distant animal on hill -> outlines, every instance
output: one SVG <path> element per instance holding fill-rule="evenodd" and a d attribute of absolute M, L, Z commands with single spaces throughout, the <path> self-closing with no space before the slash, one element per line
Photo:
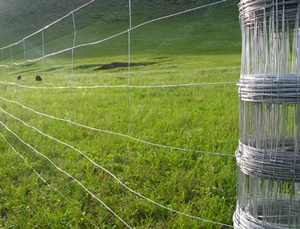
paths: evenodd
<path fill-rule="evenodd" d="M 21 78 L 23 77 L 19 76 L 18 75 L 17 80 L 21 80 Z"/>
<path fill-rule="evenodd" d="M 41 76 L 37 75 L 39 76 L 36 76 L 36 81 L 42 81 L 42 80 Z"/>

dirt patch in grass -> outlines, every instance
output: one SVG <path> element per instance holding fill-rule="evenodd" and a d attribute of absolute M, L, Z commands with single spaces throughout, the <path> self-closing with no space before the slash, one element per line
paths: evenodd
<path fill-rule="evenodd" d="M 103 65 L 100 67 L 94 70 L 109 70 L 118 68 L 127 67 L 128 67 L 128 63 L 117 62 L 113 62 L 113 63 Z"/>
<path fill-rule="evenodd" d="M 128 63 L 120 62 L 112 62 L 114 63 L 106 64 L 105 64 L 100 67 L 95 69 L 96 70 L 109 70 L 119 68 L 128 67 L 129 65 Z M 130 66 L 133 67 L 142 66 L 146 66 L 155 64 L 155 62 L 142 62 L 138 63 L 130 63 Z"/>
<path fill-rule="evenodd" d="M 99 64 L 86 64 L 84 65 L 80 65 L 73 68 L 75 70 L 86 69 L 99 66 Z"/>
<path fill-rule="evenodd" d="M 44 71 L 46 72 L 55 71 L 56 70 L 64 68 L 62 67 L 52 67 L 54 68 L 50 68 L 46 70 Z"/>
<path fill-rule="evenodd" d="M 161 56 L 163 57 L 155 57 L 150 59 L 158 59 L 159 60 L 164 59 L 168 59 L 168 57 L 167 57 Z"/>

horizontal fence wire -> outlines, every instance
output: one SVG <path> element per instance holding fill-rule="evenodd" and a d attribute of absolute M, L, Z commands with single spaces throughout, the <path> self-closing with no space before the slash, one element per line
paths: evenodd
<path fill-rule="evenodd" d="M 73 50 L 82 47 L 95 45 L 123 35 L 128 34 L 129 39 L 128 48 L 129 59 L 128 74 L 128 85 L 106 85 L 84 86 L 78 86 L 40 87 L 29 86 L 15 83 L 0 81 L 0 84 L 4 85 L 8 85 L 31 89 L 82 89 L 105 88 L 139 88 L 143 89 L 150 88 L 189 87 L 187 86 L 201 86 L 235 84 L 237 83 L 235 82 L 203 83 L 178 84 L 172 85 L 156 85 L 152 86 L 148 85 L 130 85 L 130 32 L 147 24 L 194 11 L 203 8 L 226 2 L 228 0 L 223 0 L 207 4 L 158 18 L 142 23 L 133 27 L 131 25 L 131 11 L 130 14 L 130 25 L 128 29 L 115 34 L 106 38 L 92 42 L 75 45 L 76 35 L 74 37 L 73 46 L 62 50 L 45 55 L 44 52 L 42 57 L 34 59 L 26 59 L 25 40 L 41 32 L 42 32 L 58 22 L 71 15 L 73 19 L 74 32 L 76 34 L 76 30 L 73 13 L 94 2 L 94 0 L 92 0 L 67 14 L 59 19 L 37 31 L 25 37 L 21 40 L 17 42 L 0 49 L 3 58 L 3 50 L 10 48 L 12 64 L 6 65 L 7 64 L 0 65 L 0 67 L 4 67 L 9 68 L 13 66 L 22 65 L 32 62 L 43 61 L 47 58 L 53 56 L 69 51 L 72 51 L 72 75 L 73 73 Z M 53 140 L 79 153 L 98 168 L 99 168 L 108 174 L 118 182 L 122 186 L 129 191 L 139 197 L 157 206 L 169 211 L 191 218 L 205 222 L 232 228 L 234 226 L 205 219 L 178 211 L 158 203 L 141 194 L 127 186 L 111 172 L 98 164 L 91 159 L 84 153 L 74 147 L 51 136 L 44 133 L 33 126 L 29 125 L 20 119 L 0 108 L 1 111 L 12 118 L 20 122 L 27 127 L 36 131 L 40 134 Z M 230 157 L 235 158 L 235 155 L 232 155 L 180 148 L 153 143 L 135 138 L 130 136 L 130 121 L 129 119 L 128 133 L 124 134 L 95 128 L 83 125 L 70 120 L 58 118 L 47 114 L 36 111 L 16 101 L 10 100 L 0 96 L 2 100 L 19 105 L 23 108 L 42 116 L 68 123 L 91 130 L 115 135 L 153 146 L 174 150 L 208 154 L 213 155 Z M 25 145 L 38 154 L 47 160 L 58 170 L 71 178 L 87 192 L 104 206 L 109 211 L 123 223 L 126 227 L 131 228 L 125 221 L 93 194 L 74 177 L 60 168 L 46 156 L 35 149 L 27 143 L 11 130 L 2 122 L 0 120 L 0 124 L 9 132 L 21 141 Z M 13 58 L 12 47 L 23 42 L 24 48 L 24 56 L 25 61 L 21 62 L 13 62 Z M 129 113 L 130 111 L 129 91 L 127 90 Z M 45 180 L 35 172 L 44 182 Z M 132 1 L 129 0 L 129 6 Z M 5 138 L 1 135 L 9 145 Z"/>
<path fill-rule="evenodd" d="M 64 199 L 69 203 L 72 203 L 64 194 L 54 187 L 47 182 L 46 179 L 43 178 L 40 173 L 37 172 L 32 166 L 24 157 L 24 156 L 15 149 L 0 132 L 0 135 L 3 139 L 6 144 L 20 157 L 21 157 L 26 165 L 36 174 L 39 179 L 49 187 L 59 194 Z M 91 220 L 86 217 L 84 213 L 82 213 L 82 215 L 85 219 L 86 220 L 92 225 L 96 228 L 98 229 L 100 228 L 91 221 Z"/>
<path fill-rule="evenodd" d="M 7 112 L 1 108 L 0 107 L 0 111 L 1 111 L 9 116 L 14 119 L 20 122 L 27 127 L 32 129 L 36 131 L 44 136 L 49 138 L 63 145 L 64 145 L 80 154 L 97 167 L 99 168 L 108 174 L 113 178 L 121 185 L 132 193 L 158 206 L 165 209 L 178 214 L 182 215 L 205 222 L 211 223 L 228 227 L 232 227 L 233 226 L 229 225 L 209 220 L 198 217 L 181 212 L 165 206 L 154 201 L 150 199 L 135 191 L 126 185 L 112 173 L 111 172 L 95 162 L 84 153 L 78 149 L 72 146 L 53 137 L 44 133 L 33 126 L 29 125 L 20 119 Z M 27 144 L 19 137 L 8 128 L 4 123 L 0 121 L 0 125 L 1 124 L 10 132 L 14 135 L 21 141 L 37 153 L 44 157 L 60 171 L 64 173 L 73 179 L 73 177 L 59 168 L 47 157 L 34 149 L 34 148 Z M 77 183 L 81 185 L 84 189 L 92 195 L 81 183 L 74 178 Z M 106 208 L 109 210 L 115 215 L 108 207 Z M 93 195 L 94 198 L 98 198 L 97 197 Z M 100 202 L 102 200 L 96 199 Z M 122 221 L 123 223 L 122 219 L 118 218 Z M 118 217 L 117 214 L 116 217 Z"/>
<path fill-rule="evenodd" d="M 100 203 L 109 211 L 116 217 L 126 226 L 129 228 L 131 228 L 127 223 L 110 208 L 100 199 L 96 196 L 79 181 L 73 176 L 67 172 L 63 170 L 59 167 L 49 158 L 45 155 L 41 153 L 27 143 L 15 133 L 11 130 L 1 121 L 0 122 L 0 123 L 4 128 L 18 139 L 25 145 L 35 152 L 36 153 L 44 158 L 50 163 L 59 171 L 69 177 L 75 182 L 79 185 L 88 193 Z M 21 122 L 25 125 L 29 127 L 31 127 L 20 120 L 11 115 L 10 116 Z M 5 113 L 2 109 L 0 108 L 1 111 Z"/>
<path fill-rule="evenodd" d="M 91 127 L 81 124 L 75 122 L 70 120 L 60 118 L 50 115 L 40 112 L 34 110 L 16 101 L 10 100 L 0 96 L 0 99 L 4 100 L 4 101 L 16 104 L 27 110 L 28 110 L 36 114 L 50 118 L 56 120 L 70 123 L 77 126 L 88 129 L 94 131 L 106 133 L 115 135 L 131 139 L 132 140 L 146 144 L 163 148 L 190 152 L 207 154 L 221 156 L 234 157 L 235 159 L 235 155 L 226 154 L 196 150 L 188 149 L 170 146 L 164 145 L 159 144 L 146 141 L 136 138 L 133 137 L 126 134 L 119 133 L 111 131 L 99 129 L 97 128 Z"/>
<path fill-rule="evenodd" d="M 96 0 L 92 0 L 71 11 L 67 14 L 63 16 L 55 21 L 47 25 L 33 33 L 23 38 L 19 41 L 11 44 L 7 46 L 0 48 L 0 50 L 5 50 L 3 49 L 9 48 L 13 46 L 17 45 L 21 43 L 25 40 L 39 33 L 55 24 L 61 21 L 67 17 L 71 15 L 75 12 L 89 5 L 95 1 Z"/>
<path fill-rule="evenodd" d="M 195 83 L 187 84 L 167 85 L 152 85 L 154 86 L 146 85 L 142 85 L 138 86 L 134 85 L 104 85 L 84 86 L 55 86 L 51 87 L 43 86 L 29 86 L 21 84 L 9 82 L 0 81 L 0 84 L 5 85 L 17 86 L 22 88 L 33 89 L 45 89 L 49 90 L 54 89 L 87 89 L 108 88 L 137 88 L 141 89 L 154 88 L 170 88 L 175 87 L 173 88 L 180 87 L 199 86 L 203 86 L 224 85 L 235 85 L 239 82 L 228 82 L 208 83 Z"/>
<path fill-rule="evenodd" d="M 117 37 L 126 34 L 131 31 L 143 26 L 147 24 L 162 20 L 168 18 L 180 15 L 200 9 L 208 7 L 214 5 L 226 2 L 228 0 L 223 0 L 208 4 L 207 4 L 187 10 L 183 11 L 177 13 L 162 17 L 145 22 L 133 27 L 121 32 L 108 37 L 97 41 L 81 44 L 64 49 L 56 52 L 45 55 L 39 58 L 28 60 L 23 61 L 25 62 L 13 63 L 9 65 L 0 65 L 0 67 L 6 67 L 8 68 L 14 65 L 23 65 L 27 63 L 28 62 L 36 62 L 49 57 L 53 56 L 82 47 L 89 46 L 101 43 Z M 0 51 L 5 50 L 3 49 L 9 48 L 22 42 L 28 38 L 48 28 L 52 25 L 75 12 L 76 11 L 73 11 L 68 14 L 54 23 L 52 23 L 46 26 L 34 33 L 11 45 L 1 48 L 0 47 Z M 94 0 L 86 4 L 87 5 L 93 2 L 94 2 Z"/>

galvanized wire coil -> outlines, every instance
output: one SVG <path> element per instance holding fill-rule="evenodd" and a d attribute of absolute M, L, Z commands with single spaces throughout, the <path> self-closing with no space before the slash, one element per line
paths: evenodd
<path fill-rule="evenodd" d="M 248 75 L 242 75 L 240 83 L 236 84 L 239 86 L 239 92 L 240 98 L 244 101 L 258 102 L 273 103 L 289 103 L 296 104 L 300 103 L 300 76 L 295 74 L 281 74 L 280 77 L 273 75 L 266 75 L 250 74 Z"/>
<path fill-rule="evenodd" d="M 236 152 L 236 156 L 237 164 L 242 172 L 248 175 L 252 175 L 257 177 L 275 180 L 280 181 L 300 182 L 300 152 L 295 152 L 295 143 L 293 139 L 285 139 L 285 145 L 281 145 L 273 149 L 259 148 L 255 148 L 240 142 L 238 150 Z M 271 141 L 270 139 L 265 141 Z"/>
<path fill-rule="evenodd" d="M 257 217 L 254 217 L 252 213 L 253 209 L 248 207 L 243 209 L 238 203 L 235 214 L 234 213 L 233 219 L 235 228 L 244 229 L 257 229 L 261 228 L 268 229 L 282 229 L 286 228 L 295 229 L 299 229 L 299 225 L 300 203 L 299 201 L 294 202 L 293 208 L 291 209 L 289 198 L 284 199 L 268 202 L 268 206 L 273 206 L 273 210 L 274 209 L 278 210 L 271 214 L 267 215 L 263 212 L 266 211 L 263 199 L 260 199 L 257 204 Z"/>
<path fill-rule="evenodd" d="M 259 24 L 263 22 L 269 23 L 267 19 L 271 16 L 275 16 L 279 27 L 284 18 L 285 23 L 289 24 L 291 26 L 295 25 L 296 21 L 299 20 L 299 15 L 297 16 L 299 9 L 300 4 L 298 0 L 241 0 L 239 4 L 240 15 L 240 19 L 246 26 L 254 27 L 255 23 Z"/>

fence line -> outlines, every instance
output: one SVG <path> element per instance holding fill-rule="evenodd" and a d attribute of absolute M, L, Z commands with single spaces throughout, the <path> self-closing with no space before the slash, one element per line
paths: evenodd
<path fill-rule="evenodd" d="M 0 50 L 3 50 L 19 44 L 25 40 L 39 33 L 48 28 L 64 19 L 75 12 L 87 6 L 95 1 L 96 0 L 91 0 L 85 4 L 71 11 L 67 14 L 53 22 L 47 25 L 33 33 L 23 38 L 19 41 L 11 44 L 7 46 L 0 48 Z"/>
<path fill-rule="evenodd" d="M 22 139 L 15 133 L 8 128 L 1 120 L 0 123 L 3 127 L 17 138 L 25 145 L 31 149 L 36 153 L 43 157 L 53 165 L 57 170 L 66 175 L 76 182 L 78 184 L 87 192 L 94 198 L 99 202 L 116 217 L 126 226 L 129 228 L 132 228 L 121 218 L 111 209 L 100 199 L 96 196 L 79 181 L 74 177 L 67 172 L 63 170 L 59 167 L 50 159 L 45 155 L 41 153 L 35 149 L 30 145 L 27 143 Z M 23 123 L 24 124 L 27 126 L 27 124 Z M 14 119 L 18 120 L 17 118 Z M 3 111 L 1 108 L 0 109 Z M 15 116 L 10 116 L 13 117 Z M 6 113 L 5 111 L 4 113 Z"/>
<path fill-rule="evenodd" d="M 215 2 L 207 4 L 206 4 L 202 6 L 195 7 L 190 9 L 179 12 L 165 16 L 160 17 L 140 24 L 133 27 L 132 26 L 132 30 L 136 29 L 145 25 L 151 23 L 165 19 L 176 16 L 187 13 L 200 9 L 215 5 L 226 2 L 228 0 L 223 0 Z"/>
<path fill-rule="evenodd" d="M 88 89 L 107 88 L 135 88 L 139 89 L 156 88 L 173 88 L 180 87 L 199 86 L 204 86 L 223 85 L 230 85 L 239 83 L 237 82 L 229 82 L 209 83 L 195 83 L 187 84 L 167 85 L 152 85 L 154 86 L 148 85 L 149 86 L 145 85 L 146 86 L 141 85 L 137 86 L 131 85 L 104 85 L 84 86 L 61 86 L 55 87 L 35 86 L 29 86 L 21 84 L 9 82 L 0 81 L 0 84 L 16 86 L 29 89 L 48 89 L 46 90 L 55 89 Z"/>
<path fill-rule="evenodd" d="M 10 100 L 7 99 L 1 96 L 0 95 L 0 99 L 4 100 L 4 101 L 16 104 L 22 107 L 23 108 L 28 110 L 39 115 L 47 117 L 56 120 L 70 123 L 77 126 L 85 128 L 91 130 L 104 133 L 111 134 L 123 137 L 128 138 L 132 140 L 146 144 L 163 148 L 190 152 L 207 154 L 221 156 L 234 157 L 235 159 L 235 155 L 224 154 L 220 153 L 211 152 L 196 150 L 181 148 L 158 144 L 146 141 L 136 138 L 133 137 L 129 135 L 124 134 L 111 131 L 104 130 L 92 127 L 91 127 L 81 124 L 75 122 L 70 120 L 60 118 L 43 113 L 34 110 L 16 101 Z"/>
<path fill-rule="evenodd" d="M 225 156 L 235 158 L 235 155 L 232 155 L 194 150 L 162 145 L 138 139 L 130 136 L 130 122 L 131 118 L 130 113 L 130 99 L 129 88 L 162 88 L 196 86 L 217 85 L 236 84 L 236 82 L 204 83 L 198 83 L 170 85 L 156 85 L 152 86 L 148 85 L 144 86 L 143 85 L 137 86 L 130 85 L 130 51 L 131 47 L 130 40 L 130 35 L 131 31 L 150 23 L 190 12 L 210 6 L 225 2 L 228 0 L 222 0 L 172 14 L 151 20 L 132 27 L 131 10 L 131 0 L 129 0 L 129 28 L 126 30 L 103 39 L 93 42 L 76 45 L 76 29 L 74 16 L 74 12 L 94 2 L 93 0 L 72 11 L 61 18 L 30 35 L 25 37 L 20 41 L 0 49 L 2 54 L 2 62 L 3 60 L 3 50 L 10 47 L 12 63 L 9 65 L 0 65 L 0 67 L 4 67 L 9 68 L 15 65 L 24 65 L 29 62 L 44 61 L 44 59 L 53 56 L 69 51 L 72 51 L 72 86 L 52 87 L 39 87 L 23 85 L 15 83 L 5 82 L 0 81 L 0 84 L 7 85 L 11 85 L 29 89 L 83 89 L 106 88 L 127 88 L 128 108 L 129 115 L 128 126 L 128 135 L 100 129 L 87 126 L 65 119 L 58 118 L 44 113 L 39 112 L 27 107 L 16 101 L 6 99 L 0 96 L 2 100 L 16 104 L 36 114 L 56 120 L 67 122 L 80 127 L 95 131 L 112 134 L 126 138 L 126 145 L 128 145 L 127 139 L 162 148 L 199 153 L 203 153 L 212 155 Z M 73 55 L 74 49 L 87 46 L 95 45 L 125 34 L 127 33 L 128 37 L 128 85 L 113 85 L 77 86 L 73 86 Z M 45 55 L 44 48 L 42 57 L 30 60 L 26 60 L 25 40 L 34 35 L 42 31 L 42 36 L 45 29 L 69 16 L 72 15 L 74 31 L 74 37 L 73 46 L 62 50 Z M 82 152 L 76 148 L 51 136 L 44 133 L 33 126 L 29 125 L 20 119 L 5 111 L 0 106 L 0 111 L 20 122 L 24 125 L 36 131 L 40 134 L 79 153 L 93 164 L 108 174 L 118 182 L 122 186 L 132 193 L 153 204 L 166 210 L 191 218 L 205 222 L 232 228 L 233 226 L 205 219 L 178 211 L 158 203 L 146 197 L 122 183 L 113 173 L 99 165 Z M 43 157 L 47 160 L 58 170 L 71 178 L 83 188 L 87 192 L 97 200 L 126 226 L 131 228 L 128 224 L 98 198 L 94 195 L 74 177 L 57 166 L 46 156 L 35 149 L 23 140 L 15 133 L 8 128 L 4 123 L 0 121 L 0 124 L 9 132 L 19 139 L 23 144 L 27 146 L 36 153 Z M 23 42 L 24 52 L 24 62 L 13 63 L 13 58 L 12 47 L 20 43 Z M 43 39 L 43 47 L 44 45 L 44 37 Z"/>
<path fill-rule="evenodd" d="M 33 126 L 29 125 L 20 119 L 5 111 L 1 108 L 0 107 L 0 111 L 8 115 L 12 118 L 20 122 L 24 125 L 36 131 L 44 136 L 49 138 L 61 144 L 66 146 L 71 149 L 74 150 L 80 154 L 84 157 L 94 165 L 102 170 L 108 174 L 115 179 L 118 183 L 131 192 L 136 195 L 160 207 L 173 212 L 179 214 L 192 218 L 202 221 L 229 227 L 233 226 L 229 225 L 209 220 L 207 220 L 202 218 L 187 214 L 181 212 L 170 208 L 156 202 L 150 199 L 135 191 L 126 185 L 120 180 L 112 173 L 108 170 L 98 164 L 86 155 L 86 154 L 74 147 L 51 136 L 44 133 Z M 10 130 L 0 121 L 0 125 L 1 124 L 12 133 L 14 133 Z M 49 159 L 45 156 L 44 157 L 54 165 L 54 163 Z M 32 147 L 27 144 L 26 145 L 33 149 Z M 17 136 L 16 134 L 13 135 Z M 41 153 L 38 154 L 42 155 Z M 56 168 L 58 168 L 57 165 Z M 19 137 L 18 138 L 21 140 Z M 120 220 L 123 222 L 121 219 Z"/>
<path fill-rule="evenodd" d="M 30 60 L 25 60 L 24 62 L 14 63 L 13 63 L 9 65 L 0 65 L 0 67 L 4 67 L 8 68 L 14 65 L 23 65 L 27 63 L 28 62 L 34 62 L 59 54 L 76 49 L 82 47 L 89 46 L 101 43 L 114 38 L 120 36 L 138 28 L 147 24 L 151 23 L 168 18 L 176 16 L 190 12 L 200 9 L 208 7 L 214 5 L 226 2 L 228 0 L 223 0 L 207 4 L 193 8 L 176 13 L 161 17 L 145 22 L 116 34 L 113 35 L 103 39 L 96 41 L 82 44 L 74 46 L 52 53 L 45 55 L 42 57 Z M 18 44 L 24 40 L 44 30 L 66 17 L 72 14 L 72 10 L 70 13 L 58 20 L 54 23 L 52 23 L 48 25 L 34 33 L 24 38 L 20 41 L 8 46 L 1 48 L 0 49 L 1 50 L 3 50 L 9 47 L 11 48 L 13 46 Z M 85 6 L 95 1 L 93 0 L 92 1 L 84 5 Z"/>
<path fill-rule="evenodd" d="M 32 166 L 32 165 L 27 162 L 22 154 L 17 151 L 7 140 L 0 132 L 0 135 L 8 146 L 20 157 L 21 157 L 26 165 L 33 170 L 33 171 L 37 176 L 37 177 L 41 179 L 43 183 L 44 183 L 49 187 L 61 195 L 67 202 L 71 203 L 71 201 L 62 193 L 54 187 L 47 182 Z M 100 228 L 96 225 L 86 217 L 84 213 L 82 213 L 83 217 L 91 224 L 96 228 L 98 229 Z"/>

